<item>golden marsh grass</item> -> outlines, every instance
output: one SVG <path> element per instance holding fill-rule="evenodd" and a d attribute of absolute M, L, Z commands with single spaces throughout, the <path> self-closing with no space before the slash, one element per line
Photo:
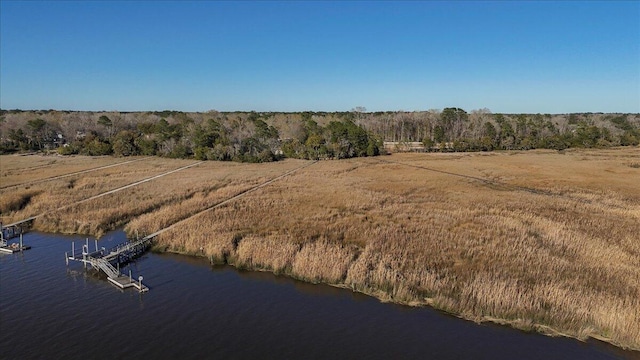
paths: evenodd
<path fill-rule="evenodd" d="M 4 188 L 38 180 L 90 169 L 101 166 L 116 164 L 129 160 L 130 159 L 126 159 L 103 156 L 98 157 L 80 156 L 69 156 L 33 154 L 29 155 L 12 155 L 0 156 L 0 187 Z"/>
<path fill-rule="evenodd" d="M 180 222 L 157 238 L 157 249 L 193 254 L 245 268 L 270 271 L 313 282 L 323 282 L 367 293 L 384 300 L 417 305 L 430 305 L 476 321 L 490 320 L 548 333 L 561 333 L 580 338 L 598 337 L 627 348 L 640 349 L 640 168 L 631 165 L 640 161 L 640 147 L 608 150 L 545 151 L 448 154 L 396 154 L 384 157 L 319 162 L 215 209 L 191 216 L 238 193 L 304 164 L 294 159 L 272 164 L 206 163 L 100 199 L 64 209 L 35 222 L 38 228 L 52 231 L 100 233 L 125 224 L 128 233 L 149 233 Z M 38 205 L 41 196 L 57 190 L 42 187 L 22 211 Z M 16 207 L 17 200 L 7 201 L 6 209 Z M 77 200 L 71 188 L 65 195 Z M 179 168 L 175 162 L 166 168 Z"/>
<path fill-rule="evenodd" d="M 59 208 L 148 177 L 166 172 L 194 162 L 187 160 L 170 160 L 155 158 L 145 159 L 145 160 L 67 177 L 39 183 L 7 188 L 0 190 L 0 213 L 4 224 L 52 211 Z M 108 158 L 104 158 L 105 162 L 95 161 L 97 167 L 109 163 Z M 105 205 L 99 199 L 90 205 L 94 207 Z M 47 169 L 40 169 L 39 172 L 47 172 Z M 39 174 L 38 178 L 45 178 Z"/>

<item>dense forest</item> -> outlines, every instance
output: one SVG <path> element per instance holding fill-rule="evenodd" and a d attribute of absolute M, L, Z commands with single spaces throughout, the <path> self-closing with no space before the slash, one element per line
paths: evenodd
<path fill-rule="evenodd" d="M 168 157 L 251 162 L 267 162 L 287 157 L 311 159 L 334 159 L 379 155 L 383 141 L 398 143 L 409 142 L 421 142 L 425 151 L 479 151 L 546 148 L 560 150 L 573 147 L 601 147 L 638 145 L 640 141 L 640 114 L 607 114 L 597 113 L 553 115 L 547 114 L 494 114 L 485 109 L 468 112 L 459 108 L 449 108 L 419 112 L 367 112 L 361 107 L 348 112 L 301 112 L 295 113 L 219 112 L 215 111 L 192 113 L 173 111 L 151 112 L 109 112 L 0 110 L 0 153 L 47 150 L 62 154 L 105 155 L 127 156 L 134 155 L 155 155 Z"/>

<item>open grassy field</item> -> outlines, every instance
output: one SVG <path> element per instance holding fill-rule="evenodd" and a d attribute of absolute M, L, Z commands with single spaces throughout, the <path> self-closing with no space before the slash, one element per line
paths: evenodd
<path fill-rule="evenodd" d="M 545 151 L 437 154 L 397 154 L 382 157 L 319 162 L 225 204 L 197 214 L 223 200 L 309 162 L 292 160 L 268 164 L 206 163 L 104 197 L 46 215 L 34 223 L 37 229 L 62 232 L 85 232 L 97 234 L 125 224 L 129 234 L 151 232 L 178 223 L 157 238 L 156 249 L 199 255 L 244 268 L 270 271 L 313 282 L 323 282 L 370 294 L 384 300 L 417 305 L 429 305 L 478 321 L 489 320 L 552 334 L 557 333 L 581 338 L 598 337 L 627 348 L 640 349 L 640 147 L 605 150 Z M 90 194 L 61 184 L 45 183 L 26 204 L 7 206 L 4 199 L 13 192 L 31 190 L 19 187 L 8 192 L 0 191 L 3 221 L 39 211 L 50 195 L 68 204 Z M 141 178 L 190 163 L 186 160 L 153 159 L 103 170 L 129 172 Z M 101 192 L 124 183 L 109 175 L 94 179 Z M 76 185 L 97 173 L 79 174 Z M 3 172 L 6 157 L 1 157 Z"/>

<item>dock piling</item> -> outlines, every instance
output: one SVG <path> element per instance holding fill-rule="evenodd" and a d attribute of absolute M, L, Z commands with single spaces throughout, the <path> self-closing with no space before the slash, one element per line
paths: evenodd
<path fill-rule="evenodd" d="M 86 244 L 84 245 L 83 246 L 82 251 L 83 261 L 85 269 L 87 268 L 87 261 L 88 249 L 88 245 Z"/>

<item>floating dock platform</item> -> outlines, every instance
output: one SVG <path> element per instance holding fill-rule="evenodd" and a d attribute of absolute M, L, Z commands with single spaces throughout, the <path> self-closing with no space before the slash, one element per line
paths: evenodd
<path fill-rule="evenodd" d="M 0 236 L 0 253 L 12 254 L 18 252 L 20 252 L 31 249 L 31 246 L 24 245 L 23 242 L 23 235 L 21 232 L 19 235 L 20 238 L 19 243 L 15 243 L 9 244 L 5 238 Z"/>
<path fill-rule="evenodd" d="M 113 278 L 109 277 L 107 278 L 109 282 L 118 287 L 124 289 L 131 287 L 138 289 L 139 292 L 146 292 L 150 289 L 145 285 L 140 282 L 142 281 L 135 281 L 129 276 L 118 276 L 117 278 Z"/>
<path fill-rule="evenodd" d="M 10 246 L 1 246 L 0 249 L 0 253 L 12 254 L 18 252 L 20 252 L 31 249 L 31 246 L 26 246 L 24 245 L 20 247 L 19 245 L 14 247 L 15 246 L 8 245 Z M 16 244 L 11 244 L 14 245 L 18 245 Z"/>

